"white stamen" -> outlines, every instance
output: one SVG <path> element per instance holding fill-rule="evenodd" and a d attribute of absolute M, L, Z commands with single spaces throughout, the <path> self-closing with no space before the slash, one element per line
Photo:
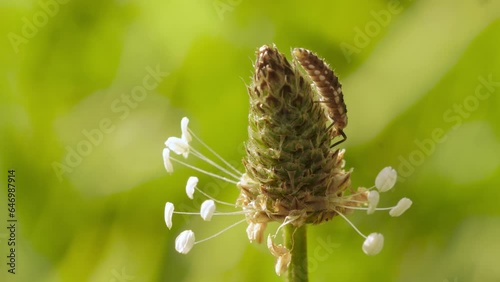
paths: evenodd
<path fill-rule="evenodd" d="M 206 221 L 210 221 L 214 213 L 216 206 L 215 208 L 215 204 L 213 200 L 207 200 L 202 203 L 200 213 L 201 217 Z"/>
<path fill-rule="evenodd" d="M 405 211 L 411 207 L 412 203 L 412 202 L 410 199 L 406 198 L 402 198 L 395 207 L 394 207 L 390 210 L 389 214 L 394 217 L 397 217 L 404 213 Z"/>
<path fill-rule="evenodd" d="M 363 244 L 362 248 L 365 254 L 372 256 L 377 254 L 382 250 L 384 242 L 384 238 L 382 234 L 378 233 L 371 233 L 366 239 Z"/>
<path fill-rule="evenodd" d="M 193 195 L 198 182 L 199 181 L 197 177 L 193 176 L 190 176 L 188 180 L 186 186 L 186 192 L 187 196 L 191 199 L 193 199 Z"/>
<path fill-rule="evenodd" d="M 377 176 L 375 182 L 375 187 L 381 192 L 385 192 L 389 190 L 395 185 L 397 178 L 397 172 L 391 167 L 385 167 L 385 168 L 381 170 L 379 174 Z"/>
<path fill-rule="evenodd" d="M 182 133 L 181 138 L 187 142 L 185 143 L 187 143 L 191 142 L 192 138 L 190 133 L 189 132 L 188 126 L 189 120 L 187 117 L 183 117 L 181 121 L 181 131 Z"/>
<path fill-rule="evenodd" d="M 373 214 L 376 209 L 379 202 L 380 197 L 379 193 L 375 190 L 373 190 L 368 193 L 368 205 L 367 214 Z"/>
<path fill-rule="evenodd" d="M 170 160 L 170 150 L 168 148 L 164 148 L 163 151 L 163 156 L 164 166 L 167 172 L 169 173 L 173 173 L 173 166 Z"/>
<path fill-rule="evenodd" d="M 181 232 L 179 236 L 176 238 L 175 243 L 175 250 L 182 254 L 186 254 L 191 250 L 195 243 L 195 236 L 193 231 L 189 230 L 184 230 L 186 231 Z"/>
<path fill-rule="evenodd" d="M 189 153 L 189 144 L 183 139 L 175 137 L 169 137 L 165 143 L 166 146 L 177 154 L 180 155 L 182 154 L 186 159 Z"/>
<path fill-rule="evenodd" d="M 174 212 L 174 206 L 172 203 L 168 202 L 167 202 L 165 206 L 164 212 L 164 216 L 165 222 L 168 228 L 171 229 L 172 225 L 172 216 Z"/>

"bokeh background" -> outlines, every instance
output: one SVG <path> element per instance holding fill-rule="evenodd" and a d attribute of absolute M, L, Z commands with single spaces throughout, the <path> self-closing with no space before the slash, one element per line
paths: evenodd
<path fill-rule="evenodd" d="M 197 193 L 193 202 L 184 193 L 185 182 L 191 174 L 200 177 L 199 187 L 223 200 L 233 202 L 239 193 L 236 187 L 175 164 L 175 173 L 167 175 L 160 155 L 167 137 L 180 135 L 179 119 L 188 115 L 192 130 L 226 159 L 242 168 L 243 145 L 247 136 L 248 97 L 246 91 L 257 47 L 274 43 L 290 58 L 291 47 L 305 47 L 318 53 L 330 63 L 343 82 L 350 123 L 346 130 L 347 167 L 354 167 L 353 186 L 371 186 L 380 169 L 390 164 L 399 171 L 400 180 L 395 189 L 383 195 L 381 205 L 392 205 L 405 195 L 413 200 L 413 207 L 402 217 L 392 218 L 382 211 L 368 217 L 361 211 L 349 217 L 364 233 L 380 232 L 385 235 L 385 249 L 375 257 L 367 257 L 361 250 L 362 239 L 341 218 L 309 229 L 310 281 L 434 281 L 439 282 L 500 281 L 500 140 L 500 0 L 340 1 L 161 0 L 145 1 L 121 0 L 1 0 L 0 5 L 0 93 L 2 190 L 0 194 L 0 281 L 283 281 L 274 274 L 274 259 L 263 245 L 249 244 L 243 224 L 194 248 L 187 256 L 175 253 L 174 239 L 182 230 L 192 229 L 200 239 L 216 233 L 242 217 L 216 217 L 207 223 L 195 216 L 175 216 L 172 231 L 166 228 L 162 214 L 166 200 L 175 203 L 177 210 L 196 211 L 204 197 Z M 7 274 L 7 169 L 16 169 L 17 189 L 17 275 Z M 207 168 L 191 157 L 188 163 Z M 274 232 L 278 226 L 270 225 L 267 231 Z"/>

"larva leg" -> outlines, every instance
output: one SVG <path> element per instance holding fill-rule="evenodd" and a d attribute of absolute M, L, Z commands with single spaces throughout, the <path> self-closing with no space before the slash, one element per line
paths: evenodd
<path fill-rule="evenodd" d="M 337 142 L 330 146 L 330 148 L 332 148 L 346 141 L 347 137 L 343 130 L 338 128 L 336 128 L 337 132 L 341 135 L 343 139 Z M 329 131 L 335 124 L 335 122 L 332 122 L 327 128 L 326 130 Z"/>
<path fill-rule="evenodd" d="M 332 148 L 342 143 L 347 140 L 347 136 L 346 135 L 343 131 L 344 130 L 339 130 L 338 132 L 340 133 L 343 138 L 342 140 L 338 141 L 329 147 Z"/>

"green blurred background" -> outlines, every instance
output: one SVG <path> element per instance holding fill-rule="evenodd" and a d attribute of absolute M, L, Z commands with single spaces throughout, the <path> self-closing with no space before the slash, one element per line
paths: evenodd
<path fill-rule="evenodd" d="M 191 128 L 220 154 L 240 168 L 247 131 L 248 98 L 245 85 L 249 83 L 256 48 L 274 43 L 289 57 L 291 47 L 307 47 L 326 59 L 342 80 L 349 116 L 346 167 L 354 167 L 353 186 L 371 186 L 378 171 L 389 164 L 399 170 L 401 180 L 393 191 L 383 194 L 381 205 L 392 205 L 405 195 L 413 200 L 413 207 L 402 217 L 392 218 L 382 211 L 368 217 L 361 211 L 349 217 L 364 233 L 381 232 L 385 237 L 385 249 L 375 257 L 367 257 L 361 250 L 362 239 L 341 219 L 309 228 L 310 281 L 434 281 L 439 282 L 500 281 L 500 141 L 500 0 L 379 1 L 257 1 L 243 0 L 157 1 L 110 0 L 92 1 L 70 0 L 0 0 L 0 91 L 2 191 L 0 195 L 0 281 L 282 281 L 274 273 L 274 259 L 264 245 L 249 244 L 243 224 L 195 248 L 187 255 L 176 254 L 173 241 L 182 230 L 192 229 L 201 240 L 242 218 L 216 217 L 207 223 L 197 217 L 175 216 L 172 230 L 167 229 L 162 218 L 165 201 L 174 202 L 178 210 L 196 211 L 204 197 L 198 194 L 193 202 L 184 195 L 185 180 L 192 175 L 200 177 L 199 187 L 231 203 L 238 195 L 237 188 L 175 164 L 175 172 L 169 176 L 163 168 L 161 153 L 166 137 L 180 135 L 179 120 L 188 115 Z M 7 169 L 16 169 L 17 189 L 17 275 L 7 274 Z M 274 232 L 276 225 L 270 225 L 267 232 Z"/>

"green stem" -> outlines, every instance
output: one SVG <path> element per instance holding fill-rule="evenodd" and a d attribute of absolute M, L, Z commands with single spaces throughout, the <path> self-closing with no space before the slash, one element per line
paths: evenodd
<path fill-rule="evenodd" d="M 291 261 L 288 270 L 288 282 L 308 282 L 307 254 L 307 241 L 306 224 L 298 228 L 295 227 L 290 224 L 285 226 L 285 242 L 286 246 L 291 252 Z"/>

